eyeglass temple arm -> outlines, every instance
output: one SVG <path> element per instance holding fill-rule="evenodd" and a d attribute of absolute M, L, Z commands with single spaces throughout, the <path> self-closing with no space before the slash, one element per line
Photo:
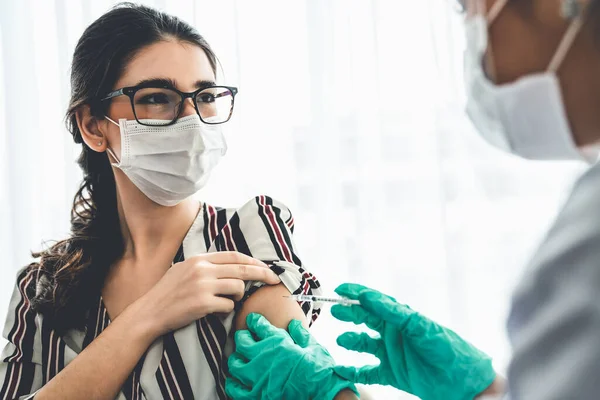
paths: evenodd
<path fill-rule="evenodd" d="M 110 99 L 121 95 L 124 94 L 124 88 L 117 90 L 109 93 L 103 98 L 100 100 L 102 101 Z"/>
<path fill-rule="evenodd" d="M 234 97 L 238 92 L 238 89 L 234 87 L 226 87 L 231 93 Z M 226 96 L 230 94 L 226 92 L 223 92 L 216 95 L 215 96 L 216 98 Z"/>
<path fill-rule="evenodd" d="M 224 92 L 214 95 L 215 98 L 218 98 L 230 95 L 235 96 L 238 92 L 237 88 L 233 87 L 225 87 L 230 91 L 228 92 Z M 205 90 L 207 89 L 203 89 L 201 90 Z M 192 97 L 194 96 L 190 96 L 188 97 Z"/>

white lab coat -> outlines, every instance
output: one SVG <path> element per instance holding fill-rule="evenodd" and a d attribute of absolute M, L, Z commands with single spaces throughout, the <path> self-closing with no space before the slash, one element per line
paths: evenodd
<path fill-rule="evenodd" d="M 582 176 L 576 184 L 570 197 L 531 262 L 523 279 L 514 294 L 508 325 L 509 336 L 513 350 L 513 358 L 508 371 L 508 397 L 512 400 L 551 400 L 600 399 L 600 164 L 597 164 Z"/>

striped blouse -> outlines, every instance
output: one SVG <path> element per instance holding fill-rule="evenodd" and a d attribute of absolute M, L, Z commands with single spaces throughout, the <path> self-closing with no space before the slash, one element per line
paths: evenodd
<path fill-rule="evenodd" d="M 142 357 L 126 381 L 117 398 L 130 400 L 147 399 L 226 399 L 224 383 L 227 372 L 227 358 L 233 350 L 232 327 L 235 312 L 227 315 L 212 314 L 157 339 Z M 279 275 L 283 283 L 291 293 L 318 294 L 320 290 L 318 282 L 312 274 L 304 269 L 292 241 L 294 222 L 291 213 L 285 206 L 266 196 L 258 196 L 238 209 L 223 209 L 204 204 L 184 240 L 174 261 L 208 252 L 227 251 L 238 251 L 264 261 Z M 16 287 L 12 296 L 3 335 L 9 342 L 3 350 L 0 361 L 0 400 L 29 399 L 47 382 L 55 376 L 111 323 L 99 293 L 96 307 L 88 311 L 86 330 L 71 330 L 62 336 L 58 335 L 45 324 L 41 315 L 31 310 L 25 289 L 34 277 L 34 272 L 23 269 L 18 275 Z M 318 304 L 300 303 L 301 307 L 312 324 L 320 312 Z M 246 297 L 263 284 L 249 281 L 246 286 Z"/>

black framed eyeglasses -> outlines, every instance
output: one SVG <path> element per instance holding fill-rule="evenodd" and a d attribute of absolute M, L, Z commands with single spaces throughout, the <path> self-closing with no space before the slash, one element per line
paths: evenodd
<path fill-rule="evenodd" d="M 106 94 L 100 101 L 105 101 L 123 95 L 130 97 L 131 105 L 136 121 L 142 125 L 151 126 L 165 126 L 173 124 L 179 117 L 184 107 L 186 98 L 192 98 L 197 113 L 202 121 L 207 124 L 221 124 L 229 121 L 233 112 L 235 96 L 238 92 L 237 87 L 221 86 L 204 87 L 192 92 L 183 92 L 169 85 L 152 84 L 154 85 L 125 87 Z"/>

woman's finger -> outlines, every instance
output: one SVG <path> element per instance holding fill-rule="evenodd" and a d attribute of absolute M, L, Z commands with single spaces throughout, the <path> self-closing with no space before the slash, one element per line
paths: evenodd
<path fill-rule="evenodd" d="M 234 279 L 227 278 L 216 280 L 214 287 L 215 292 L 213 293 L 220 295 L 227 295 L 232 296 L 236 301 L 240 301 L 243 297 L 245 293 L 245 281 L 238 279 Z"/>
<path fill-rule="evenodd" d="M 214 296 L 211 300 L 208 308 L 210 311 L 210 313 L 229 313 L 234 311 L 235 304 L 233 300 L 224 297 Z"/>
<path fill-rule="evenodd" d="M 277 284 L 281 282 L 280 278 L 272 271 L 269 268 L 260 266 L 245 264 L 224 264 L 222 265 L 217 265 L 216 272 L 216 277 L 220 279 L 226 278 L 239 279 L 245 281 L 260 281 L 272 285 Z"/>
<path fill-rule="evenodd" d="M 264 267 L 268 267 L 266 264 L 259 260 L 249 256 L 242 253 L 231 251 L 222 251 L 224 252 L 209 253 L 205 255 L 205 259 L 215 264 L 244 264 L 257 266 Z"/>

